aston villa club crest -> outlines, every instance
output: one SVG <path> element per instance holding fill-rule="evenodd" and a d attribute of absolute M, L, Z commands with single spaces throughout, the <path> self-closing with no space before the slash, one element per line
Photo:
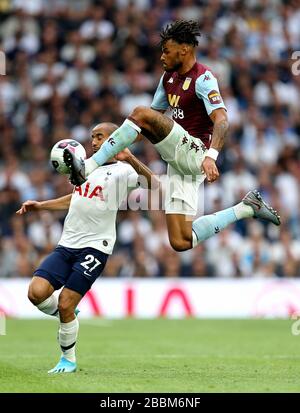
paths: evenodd
<path fill-rule="evenodd" d="M 187 77 L 184 82 L 182 88 L 184 91 L 188 90 L 189 87 L 192 80 L 192 78 L 188 77 Z"/>

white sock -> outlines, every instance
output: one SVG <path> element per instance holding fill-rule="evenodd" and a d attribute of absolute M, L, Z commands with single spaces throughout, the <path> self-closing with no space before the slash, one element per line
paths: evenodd
<path fill-rule="evenodd" d="M 94 170 L 98 168 L 99 166 L 95 160 L 91 157 L 84 161 L 85 165 L 85 175 L 86 177 L 91 174 Z"/>
<path fill-rule="evenodd" d="M 246 218 L 253 217 L 254 213 L 254 211 L 252 207 L 243 203 L 244 202 L 240 202 L 240 203 L 232 207 L 236 216 L 238 220 Z"/>
<path fill-rule="evenodd" d="M 60 322 L 60 327 L 58 333 L 58 340 L 61 347 L 63 357 L 72 362 L 76 362 L 75 349 L 76 342 L 78 334 L 79 327 L 79 323 L 77 317 L 73 321 L 66 323 Z"/>
<path fill-rule="evenodd" d="M 57 297 L 53 294 L 45 300 L 43 302 L 36 306 L 39 310 L 48 315 L 56 316 L 59 317 L 58 308 L 58 301 Z"/>

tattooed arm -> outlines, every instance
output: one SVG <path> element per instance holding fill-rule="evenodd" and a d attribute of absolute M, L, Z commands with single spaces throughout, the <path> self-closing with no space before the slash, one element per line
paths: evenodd
<path fill-rule="evenodd" d="M 224 109 L 220 108 L 215 110 L 211 113 L 210 117 L 214 124 L 212 139 L 210 147 L 216 149 L 219 153 L 222 148 L 224 144 L 227 134 L 229 126 L 228 120 L 227 113 Z"/>
<path fill-rule="evenodd" d="M 221 108 L 215 110 L 210 114 L 210 118 L 211 118 L 214 124 L 212 139 L 211 143 L 210 148 L 214 149 L 219 152 L 222 148 L 224 144 L 228 131 L 229 125 L 226 111 Z M 202 169 L 206 176 L 209 183 L 213 182 L 218 179 L 219 175 L 218 169 L 214 159 L 208 155 L 204 159 L 202 165 Z"/>

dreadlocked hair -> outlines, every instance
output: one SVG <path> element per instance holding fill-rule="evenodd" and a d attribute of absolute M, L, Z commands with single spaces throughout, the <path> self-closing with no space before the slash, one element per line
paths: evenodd
<path fill-rule="evenodd" d="M 166 41 L 171 39 L 175 41 L 180 44 L 185 43 L 193 45 L 194 47 L 198 45 L 198 41 L 196 37 L 201 35 L 198 23 L 192 20 L 187 21 L 185 20 L 178 20 L 173 23 L 168 25 L 161 31 L 160 36 L 161 37 L 160 46 L 162 46 Z"/>

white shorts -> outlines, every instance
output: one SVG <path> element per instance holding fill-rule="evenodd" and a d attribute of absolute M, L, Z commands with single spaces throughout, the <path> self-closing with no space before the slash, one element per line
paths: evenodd
<path fill-rule="evenodd" d="M 168 164 L 167 177 L 165 195 L 165 214 L 173 214 L 196 215 L 198 204 L 198 191 L 201 184 L 205 180 L 206 176 L 201 170 L 201 165 L 203 161 L 206 148 L 202 141 L 193 137 L 178 124 L 174 121 L 174 125 L 169 135 L 162 141 L 155 145 L 161 156 Z"/>
<path fill-rule="evenodd" d="M 188 175 L 203 175 L 201 171 L 201 165 L 203 161 L 205 153 L 207 149 L 202 141 L 193 137 L 182 127 L 174 121 L 174 124 L 172 129 L 168 136 L 160 142 L 154 145 L 164 160 L 181 174 Z"/>
<path fill-rule="evenodd" d="M 179 173 L 175 168 L 168 164 L 167 177 L 165 185 L 165 214 L 182 214 L 196 216 L 198 207 L 199 187 L 205 178 L 205 175 L 184 175 Z"/>

